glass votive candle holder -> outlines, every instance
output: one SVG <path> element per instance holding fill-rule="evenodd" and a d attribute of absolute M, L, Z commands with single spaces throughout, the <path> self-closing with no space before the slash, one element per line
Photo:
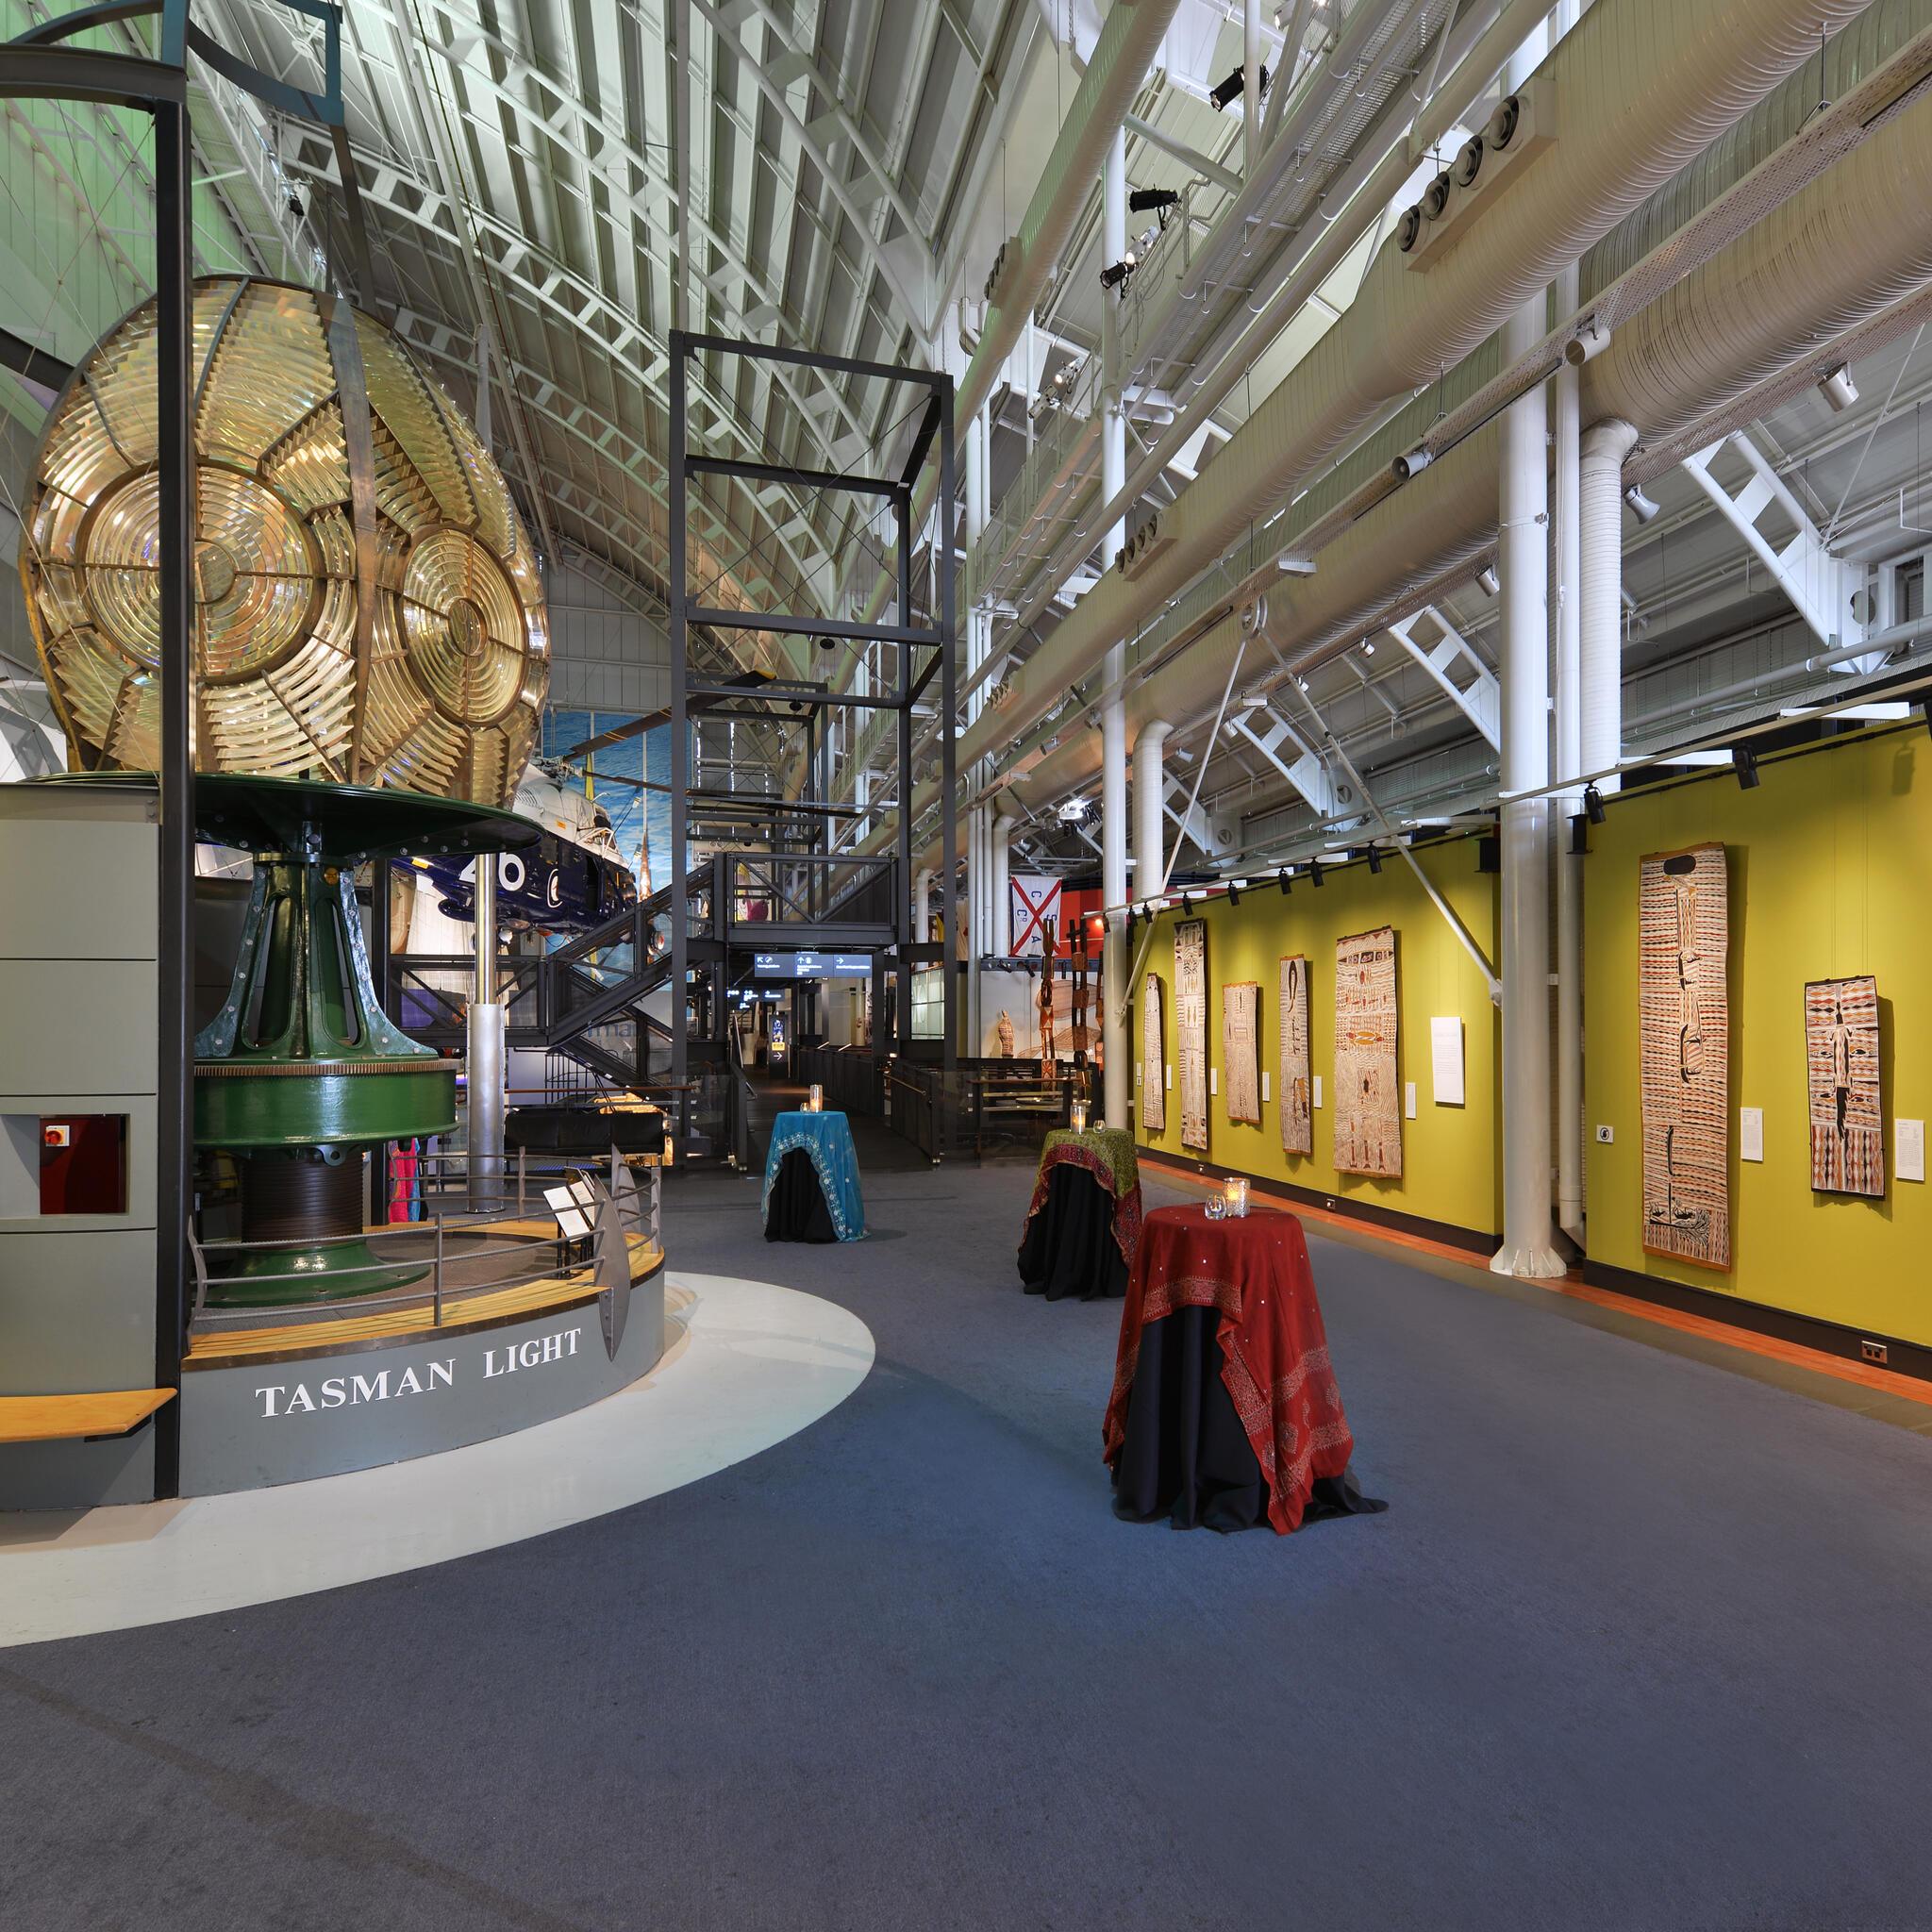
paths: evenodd
<path fill-rule="evenodd" d="M 1226 1179 L 1224 1186 L 1224 1212 L 1229 1218 L 1244 1218 L 1248 1212 L 1249 1193 L 1249 1179 L 1244 1176 L 1231 1176 Z"/>
<path fill-rule="evenodd" d="M 1070 1121 L 1072 1131 L 1076 1134 L 1083 1134 L 1088 1130 L 1089 1109 L 1087 1102 L 1075 1100 L 1070 1104 Z"/>
<path fill-rule="evenodd" d="M 811 1083 L 808 1088 L 805 1110 L 814 1112 L 824 1111 L 824 1089 L 821 1083 Z"/>
<path fill-rule="evenodd" d="M 1204 1203 L 1204 1212 L 1208 1220 L 1217 1222 L 1224 1218 L 1226 1213 L 1226 1203 L 1224 1191 L 1215 1191 L 1208 1195 Z"/>

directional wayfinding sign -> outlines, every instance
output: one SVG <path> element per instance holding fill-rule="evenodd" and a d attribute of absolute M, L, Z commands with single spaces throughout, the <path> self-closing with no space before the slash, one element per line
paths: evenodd
<path fill-rule="evenodd" d="M 801 950 L 794 952 L 756 954 L 754 959 L 754 976 L 763 978 L 817 978 L 870 975 L 872 969 L 871 955 L 862 953 L 822 953 Z"/>

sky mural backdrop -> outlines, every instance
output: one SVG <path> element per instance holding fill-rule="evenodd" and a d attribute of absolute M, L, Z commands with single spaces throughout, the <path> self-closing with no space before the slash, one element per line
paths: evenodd
<path fill-rule="evenodd" d="M 671 764 L 670 725 L 666 724 L 596 751 L 590 759 L 591 791 L 608 814 L 619 847 L 642 880 L 645 869 L 640 860 L 641 850 L 648 853 L 648 879 L 653 889 L 669 882 L 671 867 L 669 790 L 646 791 L 618 781 L 646 779 L 668 789 Z M 618 714 L 551 708 L 544 712 L 541 743 L 542 756 L 550 757 L 625 721 Z"/>

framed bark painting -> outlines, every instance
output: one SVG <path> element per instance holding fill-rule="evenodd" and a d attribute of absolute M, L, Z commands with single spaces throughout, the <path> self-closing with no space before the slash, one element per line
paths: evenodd
<path fill-rule="evenodd" d="M 1279 1105 L 1283 1152 L 1305 1155 L 1312 1154 L 1311 1076 L 1309 1032 L 1310 1004 L 1309 963 L 1305 956 L 1287 956 L 1279 959 Z"/>
<path fill-rule="evenodd" d="M 1208 1147 L 1208 1058 L 1207 925 L 1205 920 L 1182 921 L 1175 927 L 1175 991 L 1182 1145 L 1204 1151 Z"/>
<path fill-rule="evenodd" d="M 1260 986 L 1256 982 L 1233 983 L 1223 988 L 1223 1043 L 1227 1083 L 1226 1098 L 1229 1122 L 1260 1125 L 1258 1046 Z"/>
<path fill-rule="evenodd" d="M 1335 999 L 1335 1168 L 1340 1172 L 1392 1178 L 1402 1174 L 1401 1096 L 1397 1081 L 1398 1013 L 1394 930 L 1387 926 L 1338 940 Z"/>
<path fill-rule="evenodd" d="M 1158 975 L 1150 972 L 1145 978 L 1141 1021 L 1142 1034 L 1141 1115 L 1141 1127 L 1152 1134 L 1166 1131 L 1164 1033 L 1164 986 Z"/>
<path fill-rule="evenodd" d="M 1879 1008 L 1874 976 L 1865 975 L 1807 983 L 1805 993 L 1811 1186 L 1814 1191 L 1883 1197 L 1886 1186 L 1880 1076 Z"/>
<path fill-rule="evenodd" d="M 1727 865 L 1723 844 L 1707 843 L 1680 852 L 1646 856 L 1640 864 L 1640 990 L 1643 1245 L 1646 1251 L 1724 1271 L 1730 1267 L 1728 1026 L 1727 955 L 1728 943 Z"/>

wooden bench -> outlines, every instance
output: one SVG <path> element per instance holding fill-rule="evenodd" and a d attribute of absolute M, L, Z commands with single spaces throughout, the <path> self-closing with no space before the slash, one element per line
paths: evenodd
<path fill-rule="evenodd" d="M 174 1389 L 148 1389 L 57 1394 L 0 1396 L 0 1443 L 82 1439 L 93 1440 L 124 1436 L 138 1427 L 175 1395 Z"/>

